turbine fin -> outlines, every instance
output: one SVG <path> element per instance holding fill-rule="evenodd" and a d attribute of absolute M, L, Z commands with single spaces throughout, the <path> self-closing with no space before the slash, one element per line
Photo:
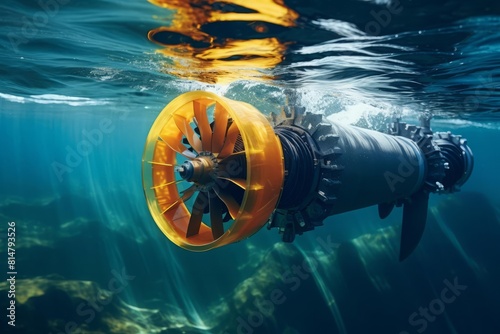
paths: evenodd
<path fill-rule="evenodd" d="M 428 203 L 429 193 L 423 190 L 421 190 L 410 197 L 410 201 L 404 204 L 400 246 L 400 251 L 399 260 L 402 261 L 405 259 L 414 251 L 421 239 L 425 228 L 428 211 Z"/>

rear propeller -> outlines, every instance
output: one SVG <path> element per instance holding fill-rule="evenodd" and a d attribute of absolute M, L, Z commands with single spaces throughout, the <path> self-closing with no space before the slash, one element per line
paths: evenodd
<path fill-rule="evenodd" d="M 154 123 L 147 140 L 143 161 L 143 183 L 149 207 L 158 226 L 175 243 L 190 250 L 206 250 L 239 240 L 256 232 L 264 224 L 276 205 L 283 180 L 281 148 L 271 126 L 262 114 L 249 105 L 223 98 L 207 92 L 191 92 L 179 96 L 166 107 Z"/>

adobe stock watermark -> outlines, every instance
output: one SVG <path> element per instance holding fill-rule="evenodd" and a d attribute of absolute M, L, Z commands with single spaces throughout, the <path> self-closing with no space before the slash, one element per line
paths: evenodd
<path fill-rule="evenodd" d="M 446 306 L 456 301 L 459 296 L 467 289 L 467 286 L 459 284 L 457 276 L 455 277 L 452 284 L 447 278 L 443 282 L 445 286 L 438 297 L 430 302 L 427 307 L 419 307 L 418 311 L 412 313 L 408 319 L 409 325 L 413 326 L 417 333 L 423 333 L 428 328 L 429 324 L 435 321 L 439 315 L 446 311 Z M 398 334 L 411 334 L 407 331 L 402 331 Z"/>
<path fill-rule="evenodd" d="M 253 303 L 255 309 L 250 311 L 245 320 L 240 314 L 236 319 L 238 323 L 237 329 L 237 334 L 250 334 L 254 333 L 255 329 L 264 324 L 266 318 L 270 318 L 274 313 L 277 306 L 284 304 L 287 300 L 287 290 L 276 288 L 271 291 L 266 299 L 255 299 Z M 319 261 L 312 257 L 306 257 L 300 265 L 294 264 L 280 275 L 282 282 L 288 287 L 288 291 L 293 292 L 298 290 L 304 281 L 308 280 L 318 267 Z M 330 234 L 324 239 L 318 236 L 316 240 L 326 254 L 332 254 L 341 244 L 332 242 Z M 227 332 L 223 334 L 229 334 Z"/>
<path fill-rule="evenodd" d="M 403 183 L 411 176 L 417 171 L 417 167 L 419 167 L 419 163 L 418 159 L 412 159 L 408 157 L 399 156 L 398 158 L 399 162 L 397 170 L 397 174 L 391 171 L 384 171 L 384 177 L 390 189 L 393 194 L 397 189 L 397 185 Z"/>
<path fill-rule="evenodd" d="M 21 20 L 23 24 L 19 32 L 9 32 L 7 36 L 15 53 L 19 51 L 18 47 L 22 44 L 26 44 L 40 33 L 40 29 L 47 26 L 52 18 L 57 15 L 62 5 L 68 4 L 72 0 L 38 0 L 37 3 L 41 9 L 37 11 L 30 17 L 23 16 Z"/>
<path fill-rule="evenodd" d="M 59 334 L 72 334 L 81 333 L 81 327 L 82 325 L 91 323 L 96 317 L 96 313 L 102 312 L 105 308 L 106 305 L 110 304 L 114 297 L 123 291 L 135 277 L 127 274 L 124 267 L 121 271 L 115 270 L 111 270 L 112 278 L 108 281 L 107 288 L 109 292 L 104 292 L 104 290 L 99 290 L 92 300 L 81 302 L 76 308 L 75 312 L 81 318 L 81 322 L 74 321 L 70 321 L 65 324 L 63 331 L 56 333 Z"/>
<path fill-rule="evenodd" d="M 399 1 L 400 0 L 395 0 L 390 2 L 386 5 L 386 9 L 382 9 L 378 11 L 372 10 L 371 9 L 370 14 L 374 20 L 368 22 L 365 26 L 365 33 L 369 35 L 376 36 L 381 34 L 383 28 L 386 28 L 391 22 L 394 15 L 399 15 L 403 10 L 403 8 Z"/>
<path fill-rule="evenodd" d="M 82 138 L 75 146 L 67 145 L 65 146 L 66 153 L 64 161 L 54 161 L 51 163 L 51 167 L 59 182 L 63 182 L 65 174 L 72 173 L 83 161 L 87 157 L 98 147 L 104 142 L 106 136 L 112 133 L 116 128 L 116 122 L 109 118 L 104 118 L 100 120 L 98 127 L 88 130 L 82 130 Z M 130 111 L 124 111 L 118 118 L 118 120 L 124 120 Z"/>

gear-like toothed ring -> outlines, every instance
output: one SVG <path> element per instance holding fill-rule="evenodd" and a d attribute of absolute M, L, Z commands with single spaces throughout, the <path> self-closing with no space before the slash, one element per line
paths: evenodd
<path fill-rule="evenodd" d="M 433 134 L 427 129 L 423 127 L 413 125 L 409 125 L 403 122 L 399 122 L 399 119 L 389 125 L 389 133 L 393 135 L 405 137 L 415 142 L 423 152 L 425 157 L 427 168 L 427 172 L 424 185 L 424 189 L 430 192 L 440 192 L 445 190 L 442 182 L 445 176 L 445 165 L 446 161 L 442 153 L 440 148 L 433 139 Z"/>

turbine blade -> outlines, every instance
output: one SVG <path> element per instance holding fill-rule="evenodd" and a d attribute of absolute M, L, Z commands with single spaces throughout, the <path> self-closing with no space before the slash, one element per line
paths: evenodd
<path fill-rule="evenodd" d="M 389 216 L 392 211 L 394 207 L 394 203 L 382 203 L 378 205 L 378 209 L 379 217 L 382 219 L 384 219 Z"/>
<path fill-rule="evenodd" d="M 232 178 L 222 177 L 220 176 L 217 178 L 227 180 L 233 183 L 238 186 L 242 189 L 245 190 L 247 186 L 247 182 L 245 179 L 237 178 Z"/>
<path fill-rule="evenodd" d="M 181 142 L 174 138 L 164 136 L 164 137 L 159 136 L 159 140 L 163 142 L 174 151 L 180 154 L 189 159 L 193 159 L 197 156 L 193 152 L 189 151 L 186 146 L 184 146 Z"/>
<path fill-rule="evenodd" d="M 223 201 L 227 208 L 230 215 L 231 215 L 232 219 L 234 219 L 237 217 L 240 207 L 240 206 L 237 202 L 232 195 L 215 187 L 212 189 L 214 189 L 218 197 Z"/>
<path fill-rule="evenodd" d="M 182 195 L 180 199 L 185 202 L 189 200 L 195 192 L 197 189 L 196 185 L 193 184 L 188 188 L 182 191 Z"/>
<path fill-rule="evenodd" d="M 228 129 L 224 144 L 219 154 L 219 157 L 223 158 L 233 153 L 234 148 L 239 134 L 240 133 L 238 128 L 234 122 L 233 122 Z"/>
<path fill-rule="evenodd" d="M 202 143 L 202 147 L 204 151 L 211 151 L 212 143 L 212 130 L 209 123 L 207 114 L 206 109 L 208 105 L 194 100 L 193 104 L 194 112 L 201 138 Z"/>
<path fill-rule="evenodd" d="M 191 216 L 189 221 L 187 230 L 186 235 L 187 238 L 198 234 L 200 229 L 202 219 L 204 210 L 208 203 L 206 195 L 202 192 L 200 192 L 197 197 L 193 205 Z"/>
<path fill-rule="evenodd" d="M 182 179 L 181 180 L 169 181 L 171 182 L 164 183 L 150 187 L 150 189 L 155 189 L 167 186 L 173 184 L 177 184 L 181 182 L 186 181 Z"/>
<path fill-rule="evenodd" d="M 224 163 L 228 162 L 230 159 L 235 158 L 236 158 L 241 155 L 241 156 L 245 156 L 245 151 L 237 151 L 239 152 L 235 152 L 223 158 L 222 159 L 220 162 L 221 164 Z"/>
<path fill-rule="evenodd" d="M 228 119 L 228 114 L 222 105 L 217 102 L 215 106 L 214 117 L 214 127 L 212 139 L 212 148 L 211 153 L 219 153 L 222 148 L 226 134 Z"/>
<path fill-rule="evenodd" d="M 173 117 L 176 124 L 179 129 L 184 135 L 193 149 L 197 152 L 201 152 L 202 150 L 202 144 L 198 136 L 191 127 L 187 119 L 182 116 L 174 114 Z"/>
<path fill-rule="evenodd" d="M 186 201 L 189 200 L 196 190 L 196 186 L 194 185 L 190 186 L 190 187 L 183 191 L 181 192 L 183 193 L 181 197 L 179 198 L 174 202 L 168 205 L 161 213 L 163 214 L 171 209 L 182 201 Z"/>
<path fill-rule="evenodd" d="M 212 234 L 215 240 L 222 236 L 224 233 L 223 220 L 222 222 L 223 207 L 224 203 L 214 194 L 210 198 L 210 215 Z"/>
<path fill-rule="evenodd" d="M 163 163 L 164 162 L 151 161 L 147 161 L 147 163 L 157 165 L 172 167 L 174 166 L 173 164 Z"/>

